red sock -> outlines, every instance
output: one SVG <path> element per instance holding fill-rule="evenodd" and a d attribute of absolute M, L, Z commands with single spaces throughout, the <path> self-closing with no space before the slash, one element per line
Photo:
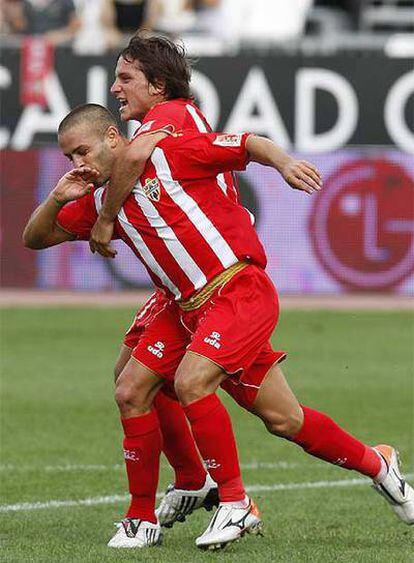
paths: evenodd
<path fill-rule="evenodd" d="M 156 523 L 155 511 L 155 500 L 159 474 L 159 461 L 162 445 L 162 438 L 156 413 L 153 411 L 144 415 L 121 419 L 125 435 L 123 445 L 129 488 L 132 498 L 126 517 L 140 519 Z"/>
<path fill-rule="evenodd" d="M 179 402 L 169 397 L 161 391 L 156 396 L 154 402 L 154 406 L 157 413 L 161 429 L 163 440 L 163 451 L 174 470 L 175 474 L 175 487 L 180 489 L 191 490 L 198 490 L 204 486 L 206 478 L 206 471 L 198 451 L 185 414 Z"/>
<path fill-rule="evenodd" d="M 296 436 L 290 440 L 299 445 L 309 454 L 328 462 L 351 470 L 355 470 L 363 474 L 372 478 L 378 475 L 381 468 L 381 462 L 379 457 L 372 448 L 362 443 L 342 429 L 329 417 L 323 413 L 301 405 L 304 415 L 304 420 L 302 428 Z"/>
<path fill-rule="evenodd" d="M 215 394 L 211 394 L 194 402 L 183 408 L 191 425 L 194 438 L 212 478 L 217 482 L 220 501 L 225 502 L 239 501 L 245 499 L 245 492 L 241 478 L 237 450 L 230 418 L 224 406 Z"/>

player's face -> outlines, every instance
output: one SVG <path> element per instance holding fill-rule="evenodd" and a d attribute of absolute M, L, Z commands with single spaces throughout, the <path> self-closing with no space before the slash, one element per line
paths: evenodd
<path fill-rule="evenodd" d="M 139 66 L 139 61 L 136 60 L 129 62 L 122 57 L 119 57 L 115 71 L 115 80 L 111 88 L 111 94 L 115 96 L 120 104 L 120 116 L 123 121 L 134 119 L 141 121 L 145 115 L 154 104 L 160 101 L 156 95 L 155 97 L 151 86 Z"/>
<path fill-rule="evenodd" d="M 106 183 L 110 176 L 115 155 L 106 135 L 102 138 L 96 131 L 92 130 L 90 124 L 75 125 L 59 136 L 59 144 L 62 151 L 65 155 L 72 163 L 74 167 L 78 167 L 87 166 L 96 170 L 99 172 L 99 176 L 95 184 L 100 186 Z"/>

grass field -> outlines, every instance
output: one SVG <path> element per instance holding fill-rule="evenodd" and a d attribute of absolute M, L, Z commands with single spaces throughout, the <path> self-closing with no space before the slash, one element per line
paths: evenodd
<path fill-rule="evenodd" d="M 297 447 L 267 434 L 259 421 L 225 399 L 234 421 L 245 482 L 262 510 L 266 528 L 264 538 L 249 537 L 217 554 L 198 552 L 193 539 L 205 529 L 211 515 L 203 511 L 193 514 L 187 522 L 165 532 L 163 547 L 131 552 L 110 551 L 105 544 L 114 532 L 112 523 L 120 519 L 127 504 L 126 485 L 122 464 L 118 415 L 112 399 L 112 367 L 121 337 L 132 316 L 132 309 L 53 308 L 49 309 L 10 309 L 2 311 L 2 337 L 1 504 L 0 560 L 10 562 L 72 562 L 143 561 L 188 562 L 218 560 L 222 561 L 295 562 L 406 562 L 414 560 L 414 529 L 399 523 L 383 500 L 357 475 L 310 458 Z M 408 312 L 376 312 L 284 311 L 274 343 L 290 352 L 284 370 L 301 401 L 332 414 L 339 423 L 368 443 L 384 442 L 398 445 L 406 473 L 414 473 L 413 384 L 413 316 Z M 163 459 L 160 492 L 172 475 Z"/>

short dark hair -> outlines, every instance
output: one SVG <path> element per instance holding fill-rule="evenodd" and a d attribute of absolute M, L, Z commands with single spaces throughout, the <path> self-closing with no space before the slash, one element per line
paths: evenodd
<path fill-rule="evenodd" d="M 155 85 L 162 83 L 165 88 L 164 94 L 166 99 L 191 98 L 190 86 L 191 74 L 191 61 L 187 58 L 185 50 L 183 45 L 177 44 L 166 37 L 159 35 L 149 35 L 142 31 L 135 34 L 130 40 L 128 45 L 120 54 L 126 61 L 131 62 L 138 60 L 141 70 L 150 84 Z"/>
<path fill-rule="evenodd" d="M 113 126 L 118 127 L 117 121 L 112 113 L 106 108 L 98 104 L 94 104 L 93 103 L 80 105 L 71 110 L 60 123 L 58 129 L 58 135 L 60 135 L 72 127 L 85 122 L 86 121 L 91 124 L 91 128 L 95 129 L 99 135 L 104 135 L 109 126 L 113 125 Z"/>

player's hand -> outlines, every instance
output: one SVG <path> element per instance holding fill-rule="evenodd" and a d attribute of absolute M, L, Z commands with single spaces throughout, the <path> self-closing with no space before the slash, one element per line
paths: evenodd
<path fill-rule="evenodd" d="M 107 219 L 99 215 L 97 220 L 91 231 L 89 242 L 90 249 L 93 253 L 97 252 L 104 257 L 109 258 L 115 258 L 117 251 L 112 248 L 110 244 L 114 229 L 114 222 Z"/>
<path fill-rule="evenodd" d="M 283 168 L 282 167 L 281 174 L 288 185 L 295 189 L 306 192 L 310 195 L 321 190 L 322 186 L 322 179 L 319 170 L 312 164 L 303 160 L 298 160 L 291 158 Z"/>
<path fill-rule="evenodd" d="M 73 168 L 61 178 L 52 192 L 51 191 L 51 196 L 57 204 L 62 206 L 71 201 L 79 199 L 87 194 L 94 187 L 94 183 L 99 176 L 99 172 L 93 168 L 85 167 Z"/>

